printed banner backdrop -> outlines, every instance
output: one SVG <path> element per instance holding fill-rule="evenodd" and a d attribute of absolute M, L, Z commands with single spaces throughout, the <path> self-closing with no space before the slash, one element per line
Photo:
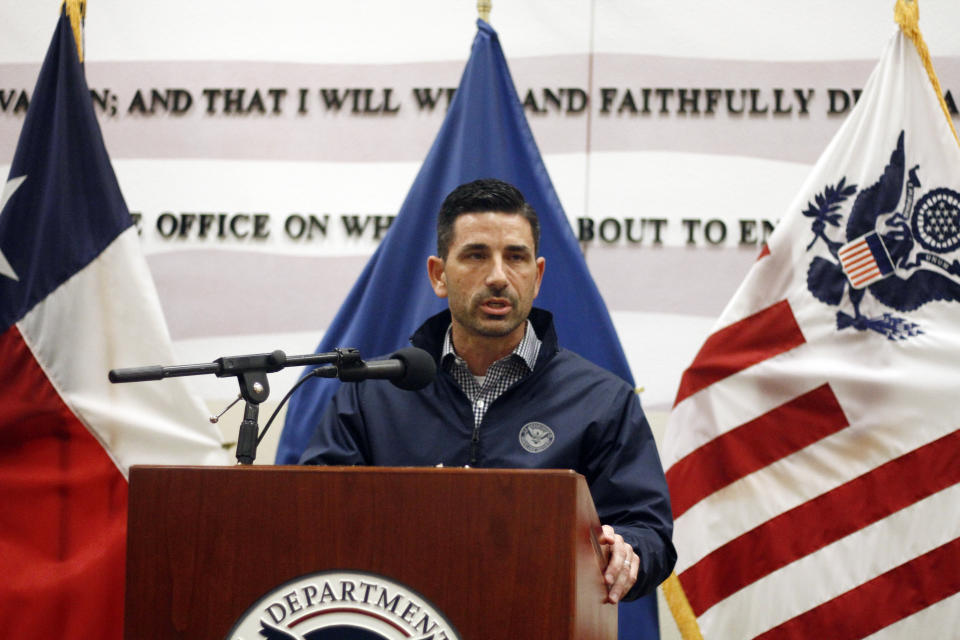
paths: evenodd
<path fill-rule="evenodd" d="M 470 50 L 476 16 L 473 0 L 433 0 L 410 6 L 385 0 L 333 4 L 290 0 L 265 6 L 248 0 L 148 3 L 92 0 L 87 11 L 87 76 L 104 136 L 127 203 L 134 212 L 180 362 L 203 362 L 227 354 L 265 351 L 312 352 L 402 203 L 437 132 Z M 851 108 L 889 34 L 892 7 L 866 0 L 838 4 L 821 0 L 706 6 L 700 1 L 535 1 L 494 3 L 491 22 L 506 44 L 505 53 L 539 148 L 616 327 L 647 411 L 668 410 L 685 369 L 751 264 L 771 227 Z M 58 3 L 54 0 L 0 6 L 0 160 L 11 157 Z M 946 0 L 924 2 L 925 32 L 945 89 L 960 93 L 960 45 L 954 36 L 960 5 Z M 231 380 L 191 380 L 212 405 L 224 405 L 237 394 Z M 295 381 L 295 370 L 271 376 L 275 397 Z"/>
<path fill-rule="evenodd" d="M 769 250 L 756 263 L 682 380 L 662 451 L 672 495 L 679 560 L 676 572 L 705 639 L 731 640 L 751 638 L 867 638 L 951 637 L 960 622 L 960 509 L 960 410 L 954 398 L 960 382 L 960 151 L 914 43 L 898 31 L 871 77 L 857 107 L 823 155 L 769 241 Z"/>
<path fill-rule="evenodd" d="M 217 430 L 205 420 L 201 403 L 180 380 L 138 385 L 110 385 L 107 370 L 145 360 L 170 359 L 172 354 L 163 316 L 132 220 L 122 198 L 91 106 L 69 20 L 52 13 L 47 24 L 57 24 L 0 200 L 0 422 L 0 492 L 4 497 L 0 520 L 0 615 L 6 635 L 28 638 L 81 636 L 119 639 L 122 633 L 127 514 L 127 471 L 132 464 L 228 464 Z"/>

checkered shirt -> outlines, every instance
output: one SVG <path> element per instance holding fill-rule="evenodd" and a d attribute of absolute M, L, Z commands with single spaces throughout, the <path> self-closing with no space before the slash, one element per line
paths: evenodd
<path fill-rule="evenodd" d="M 478 429 L 490 404 L 509 387 L 532 371 L 542 343 L 537 337 L 531 322 L 527 320 L 524 336 L 512 353 L 493 363 L 488 369 L 481 388 L 465 361 L 455 352 L 452 340 L 452 325 L 448 328 L 444 340 L 441 360 L 443 368 L 449 372 L 471 402 L 475 422 L 474 427 Z"/>

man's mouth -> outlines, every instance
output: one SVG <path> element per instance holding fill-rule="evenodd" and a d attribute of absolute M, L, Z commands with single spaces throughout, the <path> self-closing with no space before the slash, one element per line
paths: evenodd
<path fill-rule="evenodd" d="M 512 308 L 512 305 L 509 300 L 501 298 L 486 299 L 480 306 L 481 311 L 488 315 L 501 316 L 508 314 Z"/>

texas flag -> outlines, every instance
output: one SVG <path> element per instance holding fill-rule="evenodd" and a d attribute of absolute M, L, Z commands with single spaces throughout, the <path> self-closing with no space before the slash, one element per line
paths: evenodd
<path fill-rule="evenodd" d="M 205 417 L 203 408 L 179 381 L 110 386 L 106 373 L 113 367 L 172 362 L 169 337 L 132 220 L 125 205 L 102 140 L 69 20 L 64 10 L 40 73 L 0 203 L 0 496 L 0 618 L 5 636 L 21 638 L 68 637 L 119 638 L 122 632 L 127 502 L 127 470 L 136 463 L 227 464 L 218 434 Z"/>
<path fill-rule="evenodd" d="M 682 379 L 662 450 L 675 518 L 676 572 L 664 588 L 685 637 L 712 640 L 955 638 L 960 631 L 960 289 L 960 149 L 916 27 L 916 3 L 899 2 L 896 13 L 902 28 L 894 35 L 855 108 L 823 154 L 759 258 Z"/>

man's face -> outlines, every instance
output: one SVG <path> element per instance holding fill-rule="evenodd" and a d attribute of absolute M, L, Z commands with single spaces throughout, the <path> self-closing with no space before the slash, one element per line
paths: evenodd
<path fill-rule="evenodd" d="M 439 297 L 448 299 L 454 325 L 474 336 L 498 338 L 517 333 L 517 341 L 522 337 L 523 327 L 539 289 L 545 265 L 544 258 L 536 258 L 531 226 L 521 215 L 490 212 L 464 214 L 455 219 L 453 237 L 446 260 L 433 256 L 428 260 L 428 269 L 434 291 Z"/>

